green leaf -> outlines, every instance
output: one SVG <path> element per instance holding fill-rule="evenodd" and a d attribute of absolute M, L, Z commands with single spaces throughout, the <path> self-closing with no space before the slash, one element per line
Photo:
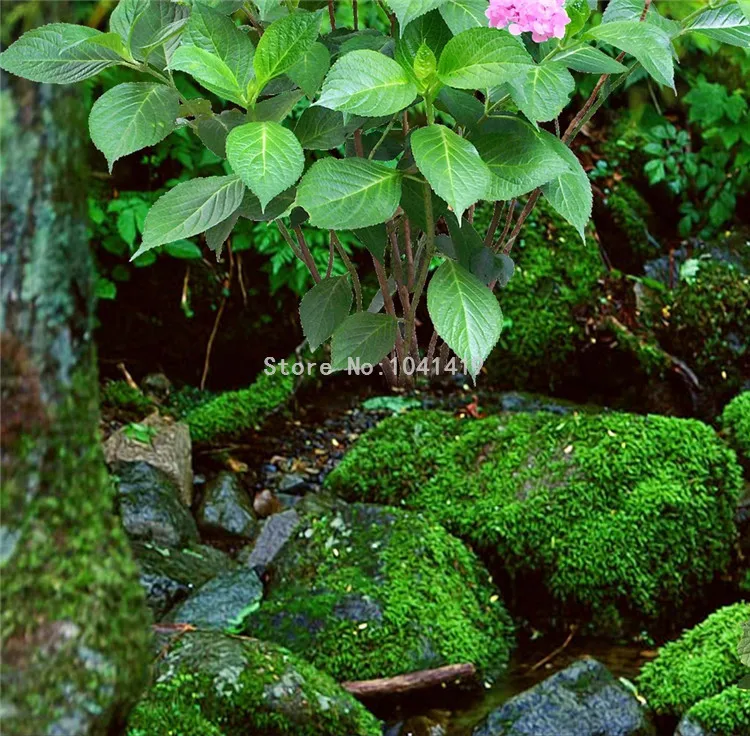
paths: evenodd
<path fill-rule="evenodd" d="M 582 43 L 557 51 L 550 57 L 549 61 L 563 64 L 569 68 L 580 72 L 600 74 L 619 74 L 627 71 L 627 67 L 596 48 Z"/>
<path fill-rule="evenodd" d="M 248 110 L 247 117 L 248 121 L 265 122 L 281 122 L 288 116 L 304 94 L 302 90 L 295 89 L 290 91 L 284 92 L 258 102 L 255 107 Z"/>
<path fill-rule="evenodd" d="M 192 6 L 200 4 L 210 7 L 226 15 L 231 15 L 242 7 L 244 3 L 244 0 L 188 0 Z"/>
<path fill-rule="evenodd" d="M 304 167 L 304 153 L 294 134 L 289 130 L 276 122 L 251 122 L 236 128 L 228 135 L 226 148 L 228 161 L 234 172 L 239 175 L 245 184 L 259 199 L 262 209 L 276 196 L 295 183 L 301 175 Z"/>
<path fill-rule="evenodd" d="M 360 312 L 347 317 L 333 334 L 332 345 L 332 366 L 334 370 L 343 370 L 347 368 L 349 359 L 355 360 L 359 359 L 360 365 L 367 364 L 375 366 L 392 350 L 395 344 L 397 333 L 397 321 L 389 315 Z"/>
<path fill-rule="evenodd" d="M 496 298 L 480 280 L 456 262 L 448 259 L 437 269 L 430 282 L 427 295 L 428 310 L 434 326 L 438 334 L 465 364 L 470 375 L 475 377 L 500 336 L 503 322 L 502 312 Z"/>
<path fill-rule="evenodd" d="M 255 71 L 260 88 L 272 79 L 286 73 L 301 61 L 318 37 L 321 14 L 296 11 L 295 13 L 284 17 L 269 25 L 259 40 L 254 60 Z"/>
<path fill-rule="evenodd" d="M 401 192 L 399 172 L 382 164 L 357 158 L 343 159 L 326 158 L 315 162 L 303 177 L 298 189 L 297 204 L 309 212 L 311 224 L 320 228 L 341 230 L 361 228 L 381 223 L 391 218 L 397 209 Z"/>
<path fill-rule="evenodd" d="M 244 124 L 247 118 L 241 111 L 234 109 L 224 111 L 218 115 L 200 116 L 196 119 L 196 133 L 205 146 L 213 153 L 221 158 L 226 158 L 226 142 L 229 132 L 240 125 Z"/>
<path fill-rule="evenodd" d="M 202 254 L 200 248 L 194 243 L 185 239 L 174 242 L 165 244 L 164 250 L 171 257 L 184 260 L 198 260 L 202 258 Z"/>
<path fill-rule="evenodd" d="M 404 178 L 402 182 L 401 206 L 406 213 L 412 223 L 419 229 L 424 231 L 427 227 L 424 204 L 424 183 L 412 178 Z M 438 197 L 435 193 L 431 191 L 433 218 L 435 222 L 447 211 L 447 205 L 444 200 Z"/>
<path fill-rule="evenodd" d="M 570 21 L 565 30 L 565 34 L 568 39 L 578 33 L 585 25 L 590 15 L 590 9 L 588 0 L 566 0 L 564 7 Z"/>
<path fill-rule="evenodd" d="M 459 125 L 469 129 L 474 127 L 484 115 L 484 105 L 471 93 L 444 86 L 440 91 L 435 101 L 436 107 L 450 114 Z"/>
<path fill-rule="evenodd" d="M 320 98 L 315 104 L 337 110 L 364 116 L 374 117 L 393 114 L 410 105 L 416 97 L 417 89 L 403 68 L 395 61 L 380 53 L 367 50 L 359 50 L 347 54 L 334 63 L 325 80 Z"/>
<path fill-rule="evenodd" d="M 741 663 L 747 666 L 750 666 L 750 621 L 741 623 L 742 629 L 742 633 L 739 645 L 738 646 L 738 655 Z"/>
<path fill-rule="evenodd" d="M 117 285 L 112 281 L 103 277 L 97 277 L 94 288 L 94 294 L 96 299 L 109 300 L 115 299 L 117 294 Z"/>
<path fill-rule="evenodd" d="M 114 51 L 118 56 L 127 61 L 133 62 L 133 58 L 119 35 L 111 32 L 91 36 L 87 41 L 87 43 L 98 45 Z"/>
<path fill-rule="evenodd" d="M 182 37 L 181 46 L 194 46 L 203 50 L 222 60 L 236 81 L 236 87 L 243 97 L 246 93 L 248 85 L 254 77 L 253 60 L 255 49 L 248 35 L 240 30 L 232 20 L 218 11 L 199 2 L 194 5 L 190 19 Z"/>
<path fill-rule="evenodd" d="M 436 193 L 450 205 L 459 220 L 465 210 L 479 199 L 484 197 L 490 183 L 490 171 L 477 152 L 476 147 L 443 125 L 431 125 L 415 130 L 410 137 L 411 148 L 418 167 Z"/>
<path fill-rule="evenodd" d="M 403 35 L 405 30 L 410 22 L 439 7 L 449 0 L 387 0 L 387 4 L 395 14 L 399 22 L 400 35 Z"/>
<path fill-rule="evenodd" d="M 431 49 L 437 58 L 444 47 L 452 37 L 451 32 L 436 9 L 424 15 L 408 25 L 403 32 L 396 45 L 395 56 L 396 61 L 401 65 L 413 81 L 417 81 L 413 72 L 413 62 L 420 48 L 425 45 Z"/>
<path fill-rule="evenodd" d="M 368 250 L 377 260 L 383 263 L 386 244 L 388 240 L 387 230 L 385 224 L 380 224 L 351 231 L 355 236 Z"/>
<path fill-rule="evenodd" d="M 118 64 L 121 60 L 117 53 L 109 48 L 89 42 L 91 38 L 103 35 L 99 31 L 84 26 L 62 23 L 44 25 L 24 34 L 0 55 L 0 67 L 7 71 L 35 82 L 63 84 L 78 82 L 93 76 L 110 66 Z"/>
<path fill-rule="evenodd" d="M 312 100 L 317 93 L 330 67 L 330 55 L 327 48 L 321 42 L 315 42 L 307 51 L 300 61 L 289 70 L 288 75 L 303 91 L 308 98 Z"/>
<path fill-rule="evenodd" d="M 295 128 L 295 134 L 304 149 L 317 150 L 327 150 L 338 147 L 345 142 L 346 134 L 342 113 L 323 107 L 312 106 L 305 110 L 300 117 Z"/>
<path fill-rule="evenodd" d="M 507 255 L 503 253 L 496 253 L 490 248 L 485 247 L 476 254 L 472 261 L 471 268 L 471 272 L 483 283 L 489 285 L 492 281 L 496 281 L 498 286 L 502 288 L 506 286 L 514 274 L 515 268 L 513 260 Z"/>
<path fill-rule="evenodd" d="M 542 191 L 545 197 L 556 211 L 568 222 L 576 228 L 585 244 L 585 229 L 591 216 L 593 201 L 590 183 L 585 171 L 574 153 L 554 135 L 541 131 L 542 135 L 545 139 L 567 163 L 569 170 L 561 174 L 542 186 Z"/>
<path fill-rule="evenodd" d="M 693 31 L 698 31 L 721 42 L 750 49 L 750 20 L 745 14 L 739 4 L 735 2 L 729 2 L 716 7 L 707 7 L 700 13 L 692 18 L 686 26 L 686 30 Z"/>
<path fill-rule="evenodd" d="M 493 200 L 507 200 L 529 192 L 559 175 L 569 171 L 569 164 L 546 139 L 521 118 L 509 115 L 503 115 L 491 121 L 490 131 L 475 140 L 477 151 L 490 170 L 492 176 L 487 198 Z"/>
<path fill-rule="evenodd" d="M 188 73 L 205 88 L 222 98 L 228 99 L 243 106 L 247 105 L 247 87 L 240 84 L 237 78 L 231 69 L 219 56 L 196 46 L 180 46 L 171 58 L 170 69 Z"/>
<path fill-rule="evenodd" d="M 515 77 L 509 81 L 512 99 L 528 119 L 534 122 L 546 122 L 555 119 L 561 112 L 567 104 L 575 88 L 575 82 L 571 74 L 563 64 L 545 62 L 537 66 L 527 67 Z"/>
<path fill-rule="evenodd" d="M 151 208 L 145 220 L 142 244 L 133 258 L 157 246 L 187 238 L 205 231 L 224 220 L 234 212 L 242 202 L 245 188 L 239 176 L 215 176 L 194 179 L 181 183 L 159 198 Z"/>
<path fill-rule="evenodd" d="M 486 12 L 488 5 L 486 0 L 453 0 L 440 6 L 439 12 L 454 35 L 475 27 L 488 27 L 488 22 Z"/>
<path fill-rule="evenodd" d="M 487 28 L 472 28 L 461 33 L 448 42 L 441 54 L 438 66 L 438 77 L 445 85 L 462 89 L 480 89 L 495 86 L 510 80 L 534 63 L 519 39 L 512 36 L 507 31 Z"/>
<path fill-rule="evenodd" d="M 647 72 L 658 82 L 674 89 L 674 73 L 671 41 L 666 33 L 652 24 L 634 21 L 616 21 L 598 26 L 588 31 L 587 35 L 591 38 L 608 43 L 634 56 L 642 65 Z"/>
<path fill-rule="evenodd" d="M 346 275 L 332 278 L 323 279 L 304 295 L 301 301 L 299 309 L 303 332 L 308 341 L 311 350 L 314 351 L 329 338 L 349 314 L 353 299 L 352 290 Z"/>
<path fill-rule="evenodd" d="M 163 84 L 141 83 L 124 83 L 114 87 L 102 95 L 93 105 L 89 118 L 89 129 L 93 144 L 107 157 L 110 173 L 115 162 L 120 158 L 148 146 L 156 144 L 174 130 L 179 108 L 179 96 L 177 91 Z"/>
<path fill-rule="evenodd" d="M 210 250 L 217 254 L 217 261 L 220 256 L 222 247 L 231 234 L 240 216 L 239 208 L 226 219 L 210 228 L 205 232 L 206 243 Z"/>
<path fill-rule="evenodd" d="M 246 191 L 241 205 L 239 211 L 241 217 L 254 221 L 261 222 L 265 222 L 273 220 L 285 215 L 291 209 L 295 202 L 296 194 L 296 190 L 292 187 L 280 194 L 268 203 L 263 211 L 260 202 L 252 192 Z"/>
<path fill-rule="evenodd" d="M 474 228 L 472 224 L 465 221 L 461 224 L 453 214 L 448 214 L 445 218 L 449 230 L 451 243 L 447 250 L 443 251 L 447 256 L 455 260 L 467 270 L 471 270 L 472 263 L 484 248 L 483 240 Z M 448 244 L 443 243 L 443 248 Z"/>

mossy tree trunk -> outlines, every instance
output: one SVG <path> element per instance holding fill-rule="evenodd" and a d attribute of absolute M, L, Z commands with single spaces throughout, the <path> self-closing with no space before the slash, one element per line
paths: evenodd
<path fill-rule="evenodd" d="M 87 242 L 85 160 L 86 123 L 79 89 L 34 85 L 14 80 L 13 92 L 2 91 L 2 284 L 0 290 L 0 329 L 2 356 L 2 525 L 0 529 L 0 574 L 2 578 L 2 700 L 0 704 L 0 729 L 6 734 L 91 736 L 117 733 L 144 682 L 149 620 L 128 545 L 113 509 L 113 490 L 103 461 L 98 434 L 98 402 L 95 357 L 92 341 L 93 313 L 93 265 Z M 45 13 L 61 13 L 60 3 L 46 3 Z"/>

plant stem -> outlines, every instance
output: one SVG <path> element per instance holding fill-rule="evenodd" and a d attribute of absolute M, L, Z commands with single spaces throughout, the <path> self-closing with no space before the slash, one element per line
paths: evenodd
<path fill-rule="evenodd" d="M 371 160 L 378 149 L 384 141 L 395 123 L 398 113 L 396 113 L 386 127 L 379 139 L 369 153 L 367 158 Z"/>
<path fill-rule="evenodd" d="M 486 234 L 484 241 L 485 246 L 490 247 L 493 241 L 495 233 L 499 224 L 501 218 L 502 218 L 504 203 L 500 201 L 496 201 L 494 204 L 492 219 Z"/>
<path fill-rule="evenodd" d="M 353 286 L 355 293 L 357 307 L 357 311 L 362 311 L 362 294 L 360 281 L 355 267 L 339 240 L 335 232 L 331 229 L 330 235 L 336 249 L 343 261 L 352 279 Z"/>
<path fill-rule="evenodd" d="M 333 0 L 328 0 L 328 6 L 329 18 L 332 31 L 336 31 L 336 24 L 335 15 L 334 4 Z"/>
<path fill-rule="evenodd" d="M 358 5 L 358 0 L 353 0 L 353 27 L 354 31 L 358 31 L 359 29 Z"/>

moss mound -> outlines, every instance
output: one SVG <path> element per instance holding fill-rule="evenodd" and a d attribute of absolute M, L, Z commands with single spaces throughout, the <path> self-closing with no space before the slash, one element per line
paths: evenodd
<path fill-rule="evenodd" d="M 585 317 L 598 292 L 597 282 L 605 272 L 596 242 L 589 237 L 584 244 L 575 230 L 543 203 L 539 203 L 525 225 L 522 237 L 514 247 L 512 254 L 516 267 L 513 278 L 498 294 L 504 317 L 503 332 L 486 365 L 490 380 L 499 385 L 527 390 L 548 391 L 561 381 L 577 375 L 576 349 L 585 336 Z"/>
<path fill-rule="evenodd" d="M 679 639 L 662 647 L 657 658 L 645 665 L 638 679 L 638 687 L 654 711 L 659 714 L 679 716 L 701 702 L 696 719 L 701 721 L 707 715 L 719 713 L 724 705 L 735 697 L 731 693 L 711 703 L 713 699 L 730 686 L 738 682 L 747 670 L 740 662 L 737 651 L 741 633 L 741 625 L 750 619 L 750 604 L 738 603 L 718 610 L 697 626 L 684 633 Z M 745 697 L 750 697 L 746 691 Z"/>
<path fill-rule="evenodd" d="M 225 392 L 186 412 L 184 419 L 188 423 L 193 441 L 208 443 L 235 437 L 243 431 L 251 429 L 262 423 L 270 413 L 283 404 L 292 394 L 294 387 L 294 377 L 282 375 L 280 371 L 276 371 L 272 376 L 262 372 L 248 389 Z"/>
<path fill-rule="evenodd" d="M 193 632 L 184 635 L 174 643 L 165 657 L 159 659 L 156 665 L 157 682 L 130 716 L 128 736 L 245 736 L 251 732 L 267 736 L 317 736 L 321 734 L 346 734 L 350 736 L 381 736 L 378 720 L 328 676 L 283 649 L 269 643 L 217 633 Z"/>
<path fill-rule="evenodd" d="M 743 464 L 750 464 L 750 391 L 745 391 L 734 398 L 725 408 L 720 418 L 720 424 L 730 444 L 737 452 Z"/>
<path fill-rule="evenodd" d="M 617 613 L 612 623 L 619 627 L 621 614 L 644 624 L 676 616 L 705 583 L 726 567 L 735 535 L 733 515 L 741 483 L 740 470 L 732 454 L 709 427 L 697 421 L 616 413 L 560 416 L 546 413 L 503 415 L 480 420 L 460 420 L 436 411 L 416 411 L 386 419 L 360 439 L 328 477 L 327 487 L 344 498 L 402 505 L 425 512 L 496 562 L 518 588 L 540 580 L 556 607 L 585 619 L 595 614 L 599 623 Z"/>
<path fill-rule="evenodd" d="M 734 686 L 730 686 L 718 694 L 700 701 L 690 708 L 686 716 L 687 720 L 697 724 L 710 734 L 721 734 L 721 736 L 746 736 L 750 731 L 750 691 Z"/>
<path fill-rule="evenodd" d="M 288 542 L 270 569 L 270 583 L 259 611 L 248 618 L 246 625 L 250 634 L 276 641 L 301 654 L 339 680 L 365 679 L 388 676 L 455 663 L 471 662 L 489 679 L 506 666 L 513 641 L 512 624 L 485 570 L 464 544 L 420 515 L 373 505 L 337 503 L 331 508 L 304 513 L 296 536 Z"/>
<path fill-rule="evenodd" d="M 145 415 L 154 409 L 154 403 L 140 391 L 133 387 L 123 380 L 109 381 L 104 384 L 101 393 L 101 403 L 105 407 L 138 413 Z"/>

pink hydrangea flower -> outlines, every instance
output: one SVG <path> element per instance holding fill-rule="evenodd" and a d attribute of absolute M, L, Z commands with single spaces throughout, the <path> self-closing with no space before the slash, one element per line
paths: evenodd
<path fill-rule="evenodd" d="M 490 0 L 490 5 L 486 12 L 490 27 L 499 28 L 507 28 L 511 34 L 517 36 L 524 32 L 531 32 L 533 41 L 539 43 L 553 37 L 558 38 L 563 38 L 565 34 L 565 26 L 571 21 L 564 7 L 564 0 Z"/>

